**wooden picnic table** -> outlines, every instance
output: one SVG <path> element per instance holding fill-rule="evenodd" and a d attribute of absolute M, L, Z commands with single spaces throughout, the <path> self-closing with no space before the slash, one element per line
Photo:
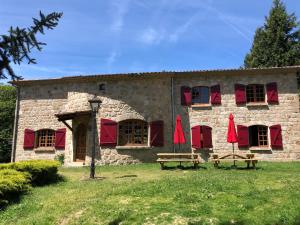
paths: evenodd
<path fill-rule="evenodd" d="M 164 163 L 171 162 L 179 162 L 181 167 L 181 163 L 184 162 L 189 162 L 193 163 L 194 167 L 197 168 L 199 163 L 200 163 L 200 156 L 199 154 L 191 153 L 158 153 L 157 155 L 158 157 L 157 162 L 160 163 L 161 167 L 161 169 L 163 169 L 165 168 Z"/>
<path fill-rule="evenodd" d="M 213 157 L 212 161 L 214 162 L 214 166 L 217 167 L 218 167 L 221 162 L 226 162 L 230 161 L 231 162 L 242 161 L 247 163 L 247 168 L 251 168 L 250 167 L 251 164 L 253 168 L 255 168 L 258 161 L 255 157 L 255 154 L 251 153 L 248 153 L 244 155 L 236 154 L 229 154 L 219 157 L 219 155 L 218 154 L 214 154 L 212 155 Z"/>

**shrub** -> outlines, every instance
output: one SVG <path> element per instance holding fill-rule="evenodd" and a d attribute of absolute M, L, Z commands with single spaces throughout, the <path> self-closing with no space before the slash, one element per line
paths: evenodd
<path fill-rule="evenodd" d="M 62 166 L 64 163 L 65 156 L 62 152 L 62 154 L 56 155 L 54 159 L 54 160 L 58 161 Z"/>
<path fill-rule="evenodd" d="M 24 161 L 13 163 L 4 164 L 0 165 L 0 170 L 3 169 L 14 169 L 18 171 L 30 173 L 31 181 L 32 185 L 43 185 L 57 180 L 58 179 L 58 175 L 57 173 L 59 165 L 59 162 L 52 160 L 32 160 L 28 161 Z"/>
<path fill-rule="evenodd" d="M 0 207 L 1 207 L 8 203 L 8 201 L 19 196 L 20 193 L 27 191 L 30 187 L 29 182 L 30 184 L 30 176 L 28 173 L 22 172 L 17 171 L 12 169 L 3 169 L 1 170 L 0 171 Z"/>

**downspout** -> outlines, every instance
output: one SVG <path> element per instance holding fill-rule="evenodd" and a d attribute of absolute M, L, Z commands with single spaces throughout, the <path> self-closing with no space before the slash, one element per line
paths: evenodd
<path fill-rule="evenodd" d="M 175 110 L 174 95 L 174 83 L 173 74 L 171 77 L 171 117 L 172 133 L 172 146 L 174 154 L 175 152 L 175 147 L 173 139 L 174 135 L 174 120 Z"/>
<path fill-rule="evenodd" d="M 16 89 L 16 101 L 15 114 L 14 121 L 13 134 L 12 147 L 11 158 L 11 162 L 15 162 L 16 158 L 16 152 L 17 134 L 18 127 L 19 115 L 19 103 L 20 91 L 18 86 L 14 85 L 13 85 Z"/>

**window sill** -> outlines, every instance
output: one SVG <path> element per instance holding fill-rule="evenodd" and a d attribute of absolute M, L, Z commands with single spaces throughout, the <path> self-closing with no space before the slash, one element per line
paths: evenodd
<path fill-rule="evenodd" d="M 245 106 L 250 107 L 265 106 L 264 107 L 268 106 L 268 103 L 264 102 L 254 102 L 250 103 L 245 104 L 247 105 Z"/>
<path fill-rule="evenodd" d="M 44 152 L 46 153 L 49 152 L 50 153 L 55 152 L 55 148 L 53 147 L 38 147 L 40 148 L 35 148 L 34 151 L 36 152 L 40 152 L 38 153 L 42 152 L 40 153 Z"/>
<path fill-rule="evenodd" d="M 119 150 L 133 150 L 138 149 L 136 150 L 141 149 L 151 149 L 151 147 L 149 146 L 116 146 L 116 149 Z"/>
<path fill-rule="evenodd" d="M 193 108 L 210 108 L 213 106 L 209 103 L 207 104 L 194 104 L 190 106 Z"/>
<path fill-rule="evenodd" d="M 271 151 L 272 149 L 268 147 L 250 147 L 249 150 L 252 151 Z"/>

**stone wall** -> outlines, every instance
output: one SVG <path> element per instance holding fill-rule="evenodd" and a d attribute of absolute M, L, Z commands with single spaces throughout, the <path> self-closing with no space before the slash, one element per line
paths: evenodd
<path fill-rule="evenodd" d="M 92 139 L 91 118 L 87 115 L 68 121 L 69 125 L 73 127 L 73 132 L 67 128 L 66 145 L 65 151 L 52 149 L 40 150 L 23 150 L 24 128 L 36 130 L 44 128 L 57 129 L 66 127 L 63 123 L 58 121 L 54 114 L 66 112 L 84 111 L 91 110 L 87 100 L 95 96 L 102 100 L 101 107 L 97 115 L 97 131 L 100 130 L 100 118 L 107 118 L 117 122 L 128 119 L 140 119 L 149 122 L 157 120 L 163 120 L 165 142 L 164 147 L 155 148 L 148 146 L 140 148 L 125 147 L 101 148 L 97 145 L 96 159 L 98 164 L 121 164 L 143 162 L 153 162 L 156 158 L 156 152 L 173 152 L 172 135 L 171 80 L 170 76 L 141 77 L 117 79 L 96 79 L 92 82 L 59 82 L 50 84 L 42 84 L 38 82 L 20 87 L 20 105 L 16 157 L 17 161 L 36 158 L 51 159 L 57 154 L 65 153 L 66 165 L 73 165 L 76 142 L 74 138 L 77 127 L 81 122 L 87 126 L 87 145 L 86 164 L 90 162 Z M 245 76 L 235 75 L 207 75 L 189 74 L 184 76 L 180 74 L 174 78 L 174 89 L 175 115 L 180 113 L 185 131 L 187 143 L 180 148 L 182 152 L 191 152 L 191 143 L 190 128 L 196 125 L 207 125 L 212 127 L 213 149 L 206 151 L 200 151 L 202 158 L 207 161 L 210 153 L 223 153 L 231 151 L 232 147 L 226 141 L 228 117 L 231 112 L 235 115 L 236 125 L 268 125 L 281 124 L 283 137 L 284 150 L 277 150 L 265 149 L 264 151 L 252 149 L 239 150 L 236 145 L 237 152 L 255 152 L 257 156 L 265 160 L 293 160 L 300 159 L 300 142 L 298 138 L 300 133 L 299 100 L 296 79 L 296 75 L 290 74 L 263 75 L 261 74 Z M 253 107 L 235 105 L 234 88 L 235 83 L 247 84 L 254 83 L 265 84 L 271 82 L 278 82 L 279 104 Z M 193 86 L 211 86 L 217 84 L 221 85 L 222 105 L 203 108 L 180 106 L 180 89 L 182 85 Z M 105 90 L 99 90 L 99 84 L 105 84 Z M 100 134 L 98 131 L 96 139 L 98 144 Z"/>
<path fill-rule="evenodd" d="M 50 129 L 57 130 L 55 129 L 65 128 L 65 125 L 58 121 L 55 116 L 67 102 L 67 86 L 58 84 L 56 85 L 43 85 L 25 86 L 20 88 L 20 102 L 19 117 L 17 134 L 16 155 L 16 161 L 31 159 L 53 159 L 55 155 L 64 153 L 64 150 L 56 150 L 53 148 L 47 148 L 31 150 L 23 150 L 24 134 L 24 129 L 31 129 L 36 131 L 42 129 Z M 69 135 L 69 131 L 67 131 L 67 135 Z"/>
<path fill-rule="evenodd" d="M 282 126 L 283 150 L 272 150 L 270 147 L 262 149 L 252 147 L 248 149 L 239 150 L 236 143 L 235 147 L 237 153 L 254 152 L 258 158 L 265 160 L 287 160 L 300 159 L 300 143 L 299 139 L 300 129 L 299 98 L 296 79 L 296 75 L 290 74 L 265 75 L 257 74 L 258 75 L 244 76 L 234 75 L 230 76 L 226 75 L 222 76 L 218 75 L 200 76 L 192 76 L 188 79 L 183 77 L 176 79 L 175 88 L 176 112 L 183 115 L 183 124 L 187 135 L 188 133 L 188 142 L 184 148 L 191 149 L 191 143 L 190 128 L 197 125 L 206 125 L 212 128 L 213 149 L 210 151 L 201 151 L 202 158 L 206 160 L 211 152 L 223 154 L 232 151 L 232 144 L 226 142 L 227 134 L 228 118 L 230 113 L 233 113 L 235 117 L 235 124 L 248 126 L 255 125 L 264 125 L 269 126 L 279 124 Z M 276 105 L 250 106 L 243 105 L 238 107 L 235 102 L 234 87 L 236 83 L 247 85 L 248 84 L 266 84 L 272 82 L 278 82 L 279 104 Z M 180 103 L 180 87 L 185 85 L 190 87 L 197 86 L 212 86 L 220 83 L 222 98 L 222 104 L 204 108 L 190 107 L 183 107 Z"/>

